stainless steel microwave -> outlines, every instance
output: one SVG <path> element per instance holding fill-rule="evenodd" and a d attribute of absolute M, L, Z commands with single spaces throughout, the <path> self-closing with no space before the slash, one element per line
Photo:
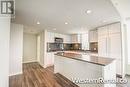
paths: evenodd
<path fill-rule="evenodd" d="M 63 43 L 63 38 L 55 37 L 55 43 Z"/>

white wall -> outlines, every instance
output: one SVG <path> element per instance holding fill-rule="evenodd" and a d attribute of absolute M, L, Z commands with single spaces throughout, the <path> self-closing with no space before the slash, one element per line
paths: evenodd
<path fill-rule="evenodd" d="M 23 25 L 17 24 L 11 24 L 11 31 L 10 35 L 11 33 L 10 38 L 10 54 L 9 67 L 10 77 L 12 75 L 21 74 L 22 72 L 22 63 L 23 49 Z"/>
<path fill-rule="evenodd" d="M 37 60 L 37 36 L 34 34 L 24 33 L 23 38 L 23 63 L 32 62 L 36 62 Z"/>
<path fill-rule="evenodd" d="M 40 35 L 37 35 L 37 61 L 40 62 L 40 49 L 41 51 L 40 44 Z"/>
<path fill-rule="evenodd" d="M 39 34 L 40 40 L 40 51 L 39 56 L 40 54 L 39 64 L 44 67 L 44 60 L 45 54 L 44 56 L 45 52 L 45 43 L 44 45 L 45 41 L 45 37 L 44 39 L 45 35 L 44 37 L 45 33 L 45 31 L 44 31 Z"/>
<path fill-rule="evenodd" d="M 0 17 L 0 59 L 1 57 L 0 64 L 0 71 L 1 69 L 0 74 L 0 87 L 8 87 L 9 84 L 8 83 L 9 67 L 9 46 L 10 32 L 10 18 L 4 17 Z"/>

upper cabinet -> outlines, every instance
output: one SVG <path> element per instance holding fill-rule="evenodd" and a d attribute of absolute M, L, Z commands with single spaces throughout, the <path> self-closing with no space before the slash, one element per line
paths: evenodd
<path fill-rule="evenodd" d="M 122 32 L 121 31 L 120 26 L 121 28 L 120 23 L 116 23 L 108 25 L 98 28 L 98 36 L 107 36 L 111 34 L 114 34 Z"/>
<path fill-rule="evenodd" d="M 64 40 L 64 43 L 71 43 L 71 35 L 64 35 L 64 39 L 63 37 Z"/>
<path fill-rule="evenodd" d="M 114 34 L 122 32 L 121 31 L 120 26 L 121 28 L 120 23 L 114 23 L 116 24 L 112 24 L 108 26 L 109 30 L 108 29 L 109 34 Z"/>
<path fill-rule="evenodd" d="M 98 37 L 103 36 L 107 36 L 108 34 L 108 26 L 104 26 L 99 28 L 98 29 Z"/>
<path fill-rule="evenodd" d="M 46 36 L 45 34 L 47 42 L 52 43 L 54 43 L 54 33 L 52 32 L 46 32 Z"/>
<path fill-rule="evenodd" d="M 116 24 L 107 25 L 103 27 L 98 28 L 98 47 L 99 49 L 98 50 L 99 56 L 107 57 L 105 56 L 112 58 L 121 58 L 121 28 L 120 23 L 114 23 Z M 106 54 L 106 56 L 103 55 Z"/>
<path fill-rule="evenodd" d="M 90 30 L 89 33 L 89 42 L 98 42 L 98 36 L 97 29 L 93 30 Z"/>
<path fill-rule="evenodd" d="M 62 38 L 63 38 L 63 43 L 71 43 L 71 35 L 67 34 L 61 34 L 52 32 L 48 32 L 47 30 L 45 37 L 46 35 L 46 41 L 49 43 L 54 43 L 55 41 L 55 37 Z"/>
<path fill-rule="evenodd" d="M 89 50 L 89 37 L 88 33 L 83 33 L 85 34 L 81 34 L 81 38 L 82 50 Z"/>
<path fill-rule="evenodd" d="M 72 33 L 71 38 L 72 43 L 81 43 L 81 34 L 73 34 Z"/>

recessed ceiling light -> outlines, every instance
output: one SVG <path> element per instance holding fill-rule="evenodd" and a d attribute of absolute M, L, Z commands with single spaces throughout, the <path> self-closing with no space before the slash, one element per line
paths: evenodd
<path fill-rule="evenodd" d="M 68 23 L 69 22 L 65 22 L 66 26 Z"/>
<path fill-rule="evenodd" d="M 40 23 L 38 20 L 37 24 L 39 25 Z"/>
<path fill-rule="evenodd" d="M 91 10 L 87 10 L 85 13 L 89 14 L 93 12 Z"/>

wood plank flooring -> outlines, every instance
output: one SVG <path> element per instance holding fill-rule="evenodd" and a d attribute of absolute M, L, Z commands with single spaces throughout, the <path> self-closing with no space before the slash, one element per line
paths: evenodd
<path fill-rule="evenodd" d="M 38 63 L 29 63 L 27 64 L 23 64 L 23 75 L 19 75 L 10 77 L 10 80 L 9 87 L 78 87 L 78 86 L 74 84 L 67 79 L 61 75 L 59 74 L 55 74 L 54 76 L 53 71 L 53 67 L 50 67 L 45 69 L 41 67 Z"/>
<path fill-rule="evenodd" d="M 23 74 L 21 75 L 14 76 L 10 77 L 9 83 L 9 87 L 79 87 L 68 80 L 68 79 L 63 76 L 59 74 L 55 74 L 52 72 L 54 72 L 53 68 L 54 70 L 54 67 L 50 67 L 45 69 L 46 68 L 41 67 L 38 63 L 26 63 L 28 64 L 23 64 Z M 117 87 L 130 87 L 130 78 L 129 76 L 125 77 L 127 78 L 129 82 L 127 83 L 129 84 L 119 85 L 118 83 Z"/>

